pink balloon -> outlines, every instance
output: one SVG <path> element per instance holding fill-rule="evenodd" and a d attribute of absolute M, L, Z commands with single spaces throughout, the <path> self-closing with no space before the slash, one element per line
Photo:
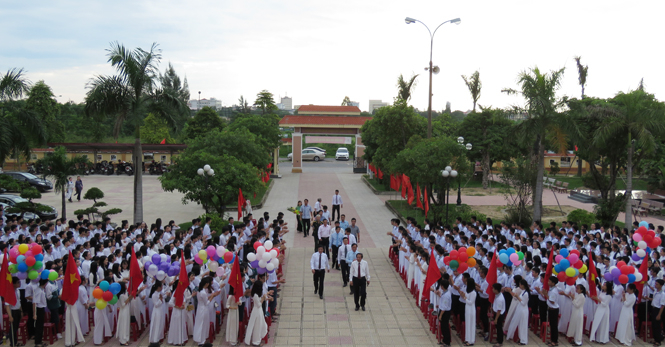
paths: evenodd
<path fill-rule="evenodd" d="M 637 233 L 636 232 L 633 236 L 633 240 L 636 242 L 639 242 L 643 240 L 642 235 L 641 235 Z"/>
<path fill-rule="evenodd" d="M 517 266 L 518 265 L 520 265 L 522 261 L 521 260 L 517 260 L 517 262 L 513 262 L 513 264 Z"/>
<path fill-rule="evenodd" d="M 576 264 L 579 259 L 579 257 L 575 254 L 570 254 L 568 258 L 567 258 L 571 264 Z"/>
<path fill-rule="evenodd" d="M 9 255 L 14 257 L 18 257 L 16 256 L 20 255 L 20 252 L 18 250 L 18 248 L 13 248 L 9 251 Z"/>
<path fill-rule="evenodd" d="M 561 262 L 562 259 L 563 261 L 564 257 L 562 255 L 558 255 L 555 257 L 555 261 L 557 264 Z"/>
<path fill-rule="evenodd" d="M 218 276 L 222 276 L 225 272 L 224 268 L 222 268 L 221 266 L 217 268 L 216 273 Z"/>
<path fill-rule="evenodd" d="M 515 253 L 514 253 L 509 256 L 510 261 L 514 264 L 518 264 L 517 263 L 519 260 L 519 255 Z"/>
<path fill-rule="evenodd" d="M 196 255 L 195 253 L 194 259 L 197 264 L 201 265 L 203 263 L 199 256 L 198 257 L 198 252 Z"/>
<path fill-rule="evenodd" d="M 216 253 L 216 250 L 214 246 L 208 246 L 207 250 L 206 248 L 206 253 L 207 253 L 209 258 L 213 258 Z"/>

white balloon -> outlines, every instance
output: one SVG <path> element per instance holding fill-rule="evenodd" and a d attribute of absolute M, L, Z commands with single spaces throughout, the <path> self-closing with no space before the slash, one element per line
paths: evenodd
<path fill-rule="evenodd" d="M 224 257 L 223 256 L 226 252 L 225 248 L 222 246 L 218 246 L 216 250 L 216 254 L 220 257 Z"/>
<path fill-rule="evenodd" d="M 165 254 L 160 254 L 161 262 L 163 263 L 168 261 L 168 256 Z"/>
<path fill-rule="evenodd" d="M 257 257 L 255 253 L 248 253 L 247 258 L 249 262 L 254 262 L 252 261 L 256 260 L 256 256 Z"/>
<path fill-rule="evenodd" d="M 210 261 L 209 267 L 208 265 L 210 271 L 215 273 L 218 268 L 218 263 L 216 261 L 212 261 L 211 263 Z"/>
<path fill-rule="evenodd" d="M 638 282 L 642 280 L 643 278 L 642 274 L 638 272 L 635 274 L 636 280 L 634 281 Z"/>
<path fill-rule="evenodd" d="M 166 278 L 166 273 L 163 271 L 159 270 L 156 275 L 157 280 L 162 281 Z"/>
<path fill-rule="evenodd" d="M 274 265 L 274 267 L 278 267 L 279 265 L 279 259 L 275 258 L 271 260 L 270 263 Z"/>
<path fill-rule="evenodd" d="M 260 266 L 258 267 L 265 268 L 267 266 L 267 262 L 264 260 L 260 260 L 258 265 Z"/>
<path fill-rule="evenodd" d="M 642 258 L 646 256 L 646 251 L 643 249 L 638 249 L 636 253 L 637 253 L 638 256 Z"/>
<path fill-rule="evenodd" d="M 277 256 L 277 251 L 275 250 L 271 250 L 269 253 L 272 259 L 275 259 Z"/>
<path fill-rule="evenodd" d="M 269 253 L 263 253 L 261 257 L 265 262 L 269 262 L 271 259 L 271 254 Z"/>
<path fill-rule="evenodd" d="M 273 244 L 272 241 L 269 240 L 265 242 L 264 245 L 266 249 L 271 249 L 273 248 Z"/>
<path fill-rule="evenodd" d="M 270 271 L 274 270 L 275 267 L 274 266 L 272 263 L 268 263 L 266 266 L 266 270 Z"/>
<path fill-rule="evenodd" d="M 643 250 L 647 248 L 647 243 L 644 241 L 639 241 L 638 243 L 638 247 Z"/>
<path fill-rule="evenodd" d="M 153 277 L 157 275 L 158 271 L 159 271 L 157 265 L 153 264 L 151 264 L 148 269 L 148 271 L 147 271 L 149 275 L 153 276 Z"/>
<path fill-rule="evenodd" d="M 257 249 L 256 255 L 261 256 L 266 250 L 264 246 L 259 246 Z"/>

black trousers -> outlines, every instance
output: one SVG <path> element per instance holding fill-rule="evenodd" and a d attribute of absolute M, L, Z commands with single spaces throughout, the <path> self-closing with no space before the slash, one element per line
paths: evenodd
<path fill-rule="evenodd" d="M 81 199 L 81 197 L 82 189 L 76 189 L 76 196 L 78 201 L 82 200 Z"/>
<path fill-rule="evenodd" d="M 268 287 L 268 290 L 271 291 L 272 289 L 273 293 L 273 299 L 272 301 L 268 301 L 268 308 L 269 306 L 271 316 L 273 316 L 276 312 L 276 305 L 277 303 L 276 298 L 277 292 L 277 288 L 276 286 L 274 287 Z"/>
<path fill-rule="evenodd" d="M 11 324 L 10 322 L 11 326 L 9 337 L 10 341 L 10 346 L 16 346 L 18 333 L 19 324 L 22 317 L 22 312 L 19 308 L 18 310 L 12 310 L 11 313 L 13 318 L 13 322 Z"/>
<path fill-rule="evenodd" d="M 551 337 L 551 341 L 554 343 L 558 343 L 558 339 L 559 331 L 558 333 L 559 310 L 558 308 L 554 309 L 550 308 L 548 308 L 548 319 L 550 327 Z"/>
<path fill-rule="evenodd" d="M 663 341 L 662 330 L 662 326 L 661 326 L 663 318 L 662 315 L 660 320 L 656 320 L 656 316 L 657 318 L 659 311 L 660 313 L 660 308 L 657 308 L 653 306 L 649 305 L 650 309 L 652 325 L 654 340 L 658 343 L 662 342 Z"/>
<path fill-rule="evenodd" d="M 529 295 L 529 300 L 528 307 L 531 308 L 531 313 L 532 315 L 539 314 L 539 303 L 538 296 L 536 295 Z"/>
<path fill-rule="evenodd" d="M 482 324 L 483 328 L 483 332 L 488 333 L 489 331 L 489 322 L 488 311 L 490 303 L 488 298 L 482 298 L 478 296 L 476 302 L 480 308 L 480 317 Z"/>
<path fill-rule="evenodd" d="M 463 306 L 460 301 L 460 296 L 458 295 L 451 294 L 451 310 L 453 315 L 459 315 L 460 308 L 461 306 L 463 311 Z"/>
<path fill-rule="evenodd" d="M 315 270 L 313 277 L 315 292 L 322 296 L 323 294 L 324 288 L 325 270 Z"/>
<path fill-rule="evenodd" d="M 296 227 L 297 232 L 301 232 L 303 231 L 303 227 L 301 217 L 298 215 L 296 215 L 297 223 L 297 229 Z"/>
<path fill-rule="evenodd" d="M 544 301 L 538 300 L 538 303 L 540 315 L 540 320 L 541 324 L 547 322 L 548 320 L 548 310 L 547 301 Z"/>
<path fill-rule="evenodd" d="M 45 308 L 37 308 L 37 310 L 36 314 L 37 318 L 35 324 L 36 328 L 35 329 L 35 333 L 34 337 L 35 345 L 40 344 L 42 344 L 43 330 L 44 321 L 45 313 Z"/>
<path fill-rule="evenodd" d="M 55 325 L 56 331 L 60 331 L 59 327 L 60 317 L 59 312 L 59 308 L 57 309 L 49 310 L 50 314 L 50 323 L 52 323 Z"/>
<path fill-rule="evenodd" d="M 637 316 L 638 322 L 638 326 L 642 327 L 642 322 L 646 319 L 648 320 L 646 321 L 651 321 L 656 318 L 654 317 L 646 317 L 647 315 L 647 309 L 653 307 L 649 304 L 647 307 L 647 302 L 643 301 L 636 305 Z M 649 315 L 650 315 L 651 311 L 648 311 Z"/>
<path fill-rule="evenodd" d="M 503 295 L 505 300 L 506 308 L 509 308 L 512 302 L 513 297 L 512 296 L 510 293 L 504 292 L 501 294 Z M 507 310 L 506 311 L 507 313 Z"/>
<path fill-rule="evenodd" d="M 331 267 L 339 267 L 339 266 L 336 261 L 338 253 L 339 246 L 333 245 L 331 246 L 332 250 L 332 254 L 331 263 L 332 264 Z"/>
<path fill-rule="evenodd" d="M 505 317 L 505 312 L 504 314 L 499 316 L 496 324 L 497 340 L 497 344 L 502 344 L 504 340 L 503 325 L 504 325 Z M 499 313 L 494 313 L 497 314 Z"/>
<path fill-rule="evenodd" d="M 365 277 L 354 277 L 353 279 L 354 287 L 353 285 L 354 297 L 354 301 L 356 308 L 360 307 L 360 306 L 364 307 L 366 299 L 366 289 L 367 283 Z"/>
<path fill-rule="evenodd" d="M 319 246 L 323 246 L 324 250 L 324 251 L 328 257 L 328 259 L 332 259 L 330 258 L 329 249 L 329 237 L 321 237 L 321 239 L 319 241 Z M 318 252 L 318 249 L 317 250 Z"/>
<path fill-rule="evenodd" d="M 341 260 L 340 263 L 341 270 L 343 282 L 345 286 L 348 282 L 349 278 L 349 270 L 350 272 L 349 266 L 345 260 Z"/>
<path fill-rule="evenodd" d="M 305 236 L 309 235 L 309 233 L 311 226 L 311 222 L 310 218 L 303 218 L 301 219 L 302 225 L 302 231 L 303 231 Z"/>
<path fill-rule="evenodd" d="M 440 323 L 440 327 L 442 334 L 443 343 L 450 346 L 451 342 L 450 320 L 451 311 L 443 311 L 442 318 L 441 316 Z"/>
<path fill-rule="evenodd" d="M 332 205 L 332 215 L 331 217 L 333 221 L 335 220 L 339 220 L 340 218 L 340 205 Z M 335 218 L 335 212 L 337 212 L 337 218 Z"/>

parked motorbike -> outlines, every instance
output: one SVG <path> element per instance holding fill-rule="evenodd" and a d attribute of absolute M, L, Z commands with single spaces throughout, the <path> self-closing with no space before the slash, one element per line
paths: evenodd
<path fill-rule="evenodd" d="M 35 175 L 37 174 L 35 166 L 33 163 L 29 163 L 27 168 L 28 172 L 29 173 Z"/>
<path fill-rule="evenodd" d="M 149 166 L 149 173 L 152 175 L 162 175 L 165 171 L 165 165 L 164 167 L 163 163 L 159 163 L 155 161 L 153 161 Z"/>
<path fill-rule="evenodd" d="M 124 172 L 129 176 L 133 175 L 134 174 L 134 170 L 132 164 L 130 163 L 125 163 L 124 168 Z"/>

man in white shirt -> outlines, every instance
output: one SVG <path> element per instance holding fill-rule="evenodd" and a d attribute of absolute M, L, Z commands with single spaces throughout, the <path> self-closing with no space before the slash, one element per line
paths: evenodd
<path fill-rule="evenodd" d="M 335 220 L 335 211 L 337 212 L 337 218 L 336 220 L 339 220 L 340 216 L 340 208 L 343 207 L 343 204 L 341 196 L 339 194 L 339 190 L 335 190 L 335 194 L 332 199 L 332 219 Z"/>
<path fill-rule="evenodd" d="M 367 261 L 363 260 L 363 254 L 361 253 L 356 254 L 356 260 L 351 265 L 349 280 L 354 290 L 355 311 L 358 311 L 361 306 L 363 311 L 365 311 L 366 292 L 366 288 L 370 283 L 370 278 Z"/>
<path fill-rule="evenodd" d="M 211 230 L 210 225 L 211 221 L 211 217 L 206 217 L 205 226 L 204 224 L 202 235 L 203 233 L 203 241 L 207 241 L 211 236 Z"/>
<path fill-rule="evenodd" d="M 318 251 L 313 254 L 311 259 L 310 264 L 313 275 L 314 287 L 315 289 L 314 293 L 319 295 L 320 299 L 323 299 L 324 283 L 326 269 L 329 273 L 330 267 L 328 257 L 323 251 L 324 249 L 322 245 L 319 244 Z"/>
<path fill-rule="evenodd" d="M 328 219 L 323 219 L 323 223 L 318 229 L 318 233 L 319 245 L 323 246 L 325 250 L 326 255 L 330 256 L 329 255 L 330 238 L 331 232 L 331 227 L 329 223 L 328 225 Z"/>
<path fill-rule="evenodd" d="M 348 278 L 349 272 L 349 268 L 350 264 L 346 260 L 347 255 L 348 255 L 352 248 L 348 237 L 349 233 L 346 234 L 348 235 L 344 237 L 342 246 L 340 246 L 337 255 L 337 262 L 340 266 L 342 275 L 343 283 L 343 287 L 346 287 L 348 283 L 349 277 Z"/>
<path fill-rule="evenodd" d="M 502 286 L 498 283 L 493 283 L 492 289 L 495 295 L 494 301 L 492 307 L 494 314 L 494 321 L 497 333 L 497 346 L 501 346 L 503 342 L 503 325 L 505 318 L 506 307 L 506 303 L 504 298 L 501 294 Z"/>

